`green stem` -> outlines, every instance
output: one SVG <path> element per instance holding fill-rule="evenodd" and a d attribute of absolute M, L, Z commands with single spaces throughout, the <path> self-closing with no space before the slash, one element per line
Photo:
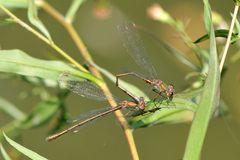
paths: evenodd
<path fill-rule="evenodd" d="M 67 22 L 68 20 L 68 23 L 72 23 L 75 16 L 78 10 L 81 5 L 85 0 L 73 0 L 73 1 L 67 12 L 65 18 Z"/>
<path fill-rule="evenodd" d="M 50 46 L 61 55 L 70 62 L 80 69 L 81 71 L 88 72 L 84 67 L 83 67 L 76 61 L 71 57 L 64 51 L 59 47 L 47 38 L 37 31 L 27 24 L 17 17 L 11 12 L 1 4 L 0 5 L 0 9 L 1 9 L 17 23 L 27 30 L 32 33 L 44 42 Z"/>

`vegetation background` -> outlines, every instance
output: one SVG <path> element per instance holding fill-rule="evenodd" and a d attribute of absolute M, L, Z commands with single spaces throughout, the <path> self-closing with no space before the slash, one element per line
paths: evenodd
<path fill-rule="evenodd" d="M 110 9 L 108 17 L 103 18 L 97 7 L 98 1 L 87 1 L 82 5 L 77 14 L 74 25 L 85 43 L 97 64 L 101 66 L 115 74 L 127 71 L 136 70 L 140 69 L 129 56 L 123 46 L 116 28 L 118 25 L 130 20 L 135 23 L 144 27 L 152 32 L 158 37 L 170 43 L 174 46 L 190 56 L 189 50 L 184 44 L 175 31 L 170 27 L 152 20 L 146 15 L 146 10 L 153 2 L 158 3 L 168 12 L 177 19 L 183 20 L 187 24 L 186 31 L 194 41 L 206 33 L 203 21 L 203 6 L 202 1 L 194 0 L 186 0 L 182 1 L 170 0 L 146 1 L 116 1 L 108 1 Z M 23 131 L 22 136 L 18 141 L 28 148 L 50 159 L 129 159 L 130 157 L 128 146 L 121 128 L 113 115 L 101 119 L 98 123 L 91 124 L 87 127 L 82 129 L 76 134 L 69 134 L 52 142 L 44 141 L 51 125 L 46 125 L 42 127 Z M 228 64 L 228 70 L 221 82 L 221 96 L 229 107 L 229 115 L 215 119 L 211 121 L 205 141 L 202 154 L 202 159 L 216 159 L 220 160 L 231 159 L 239 159 L 240 131 L 240 111 L 239 107 L 240 103 L 238 97 L 240 93 L 240 87 L 239 83 L 240 77 L 240 63 Z M 165 125 L 157 125 L 153 127 L 134 130 L 134 135 L 139 155 L 143 159 L 180 159 L 183 155 L 190 126 L 190 124 L 182 123 L 181 124 Z M 148 51 L 150 57 L 158 72 L 160 78 L 166 82 L 174 84 L 177 92 L 182 90 L 187 86 L 189 82 L 185 80 L 185 76 L 190 70 L 185 66 L 180 63 L 172 56 L 163 52 L 158 44 L 160 43 L 144 32 L 140 32 L 141 36 Z M 16 24 L 2 25 L 0 29 L 0 44 L 2 49 L 20 49 L 34 57 L 45 59 L 62 59 L 49 47 L 43 43 L 29 32 Z M 0 92 L 1 96 L 18 106 L 21 110 L 27 113 L 31 111 L 32 107 L 36 105 L 39 100 L 35 95 L 25 99 L 23 97 L 33 89 L 31 85 L 19 79 L 1 79 L 0 84 Z M 50 32 L 55 42 L 69 53 L 79 62 L 84 63 L 81 57 L 68 34 L 56 21 L 40 9 L 39 16 Z M 104 102 L 97 102 L 86 99 L 72 93 L 67 100 L 68 110 L 73 117 L 94 109 L 109 106 Z M 211 1 L 211 6 L 213 10 L 218 12 L 227 20 L 229 24 L 231 19 L 230 12 L 233 12 L 234 5 L 232 1 L 221 1 Z M 61 12 L 65 13 L 71 3 L 67 1 L 49 0 L 47 1 Z M 25 21 L 28 21 L 26 17 L 27 13 L 25 9 L 18 9 L 13 12 Z M 111 91 L 122 99 L 127 98 L 109 81 Z M 8 116 L 0 112 L 0 127 L 12 120 Z M 140 82 L 130 78 L 129 81 L 134 83 L 139 86 L 144 85 Z M 206 42 L 200 44 L 207 48 L 208 46 Z M 234 45 L 230 50 L 235 50 Z"/>

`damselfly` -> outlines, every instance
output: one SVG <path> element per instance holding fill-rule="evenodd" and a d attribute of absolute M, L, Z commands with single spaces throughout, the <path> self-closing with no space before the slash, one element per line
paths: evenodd
<path fill-rule="evenodd" d="M 107 109 L 95 115 L 91 115 L 90 117 L 85 117 L 85 119 L 76 123 L 76 124 L 62 131 L 52 135 L 46 138 L 47 142 L 55 139 L 69 132 L 69 131 L 73 131 L 77 128 L 83 125 L 96 119 L 104 116 L 114 112 L 121 109 L 128 108 L 133 108 L 137 110 L 143 111 L 145 107 L 145 102 L 143 97 L 139 97 L 133 96 L 130 92 L 126 91 L 123 91 L 128 94 L 132 99 L 131 101 L 125 100 L 121 101 L 118 105 L 112 108 Z M 73 92 L 85 97 L 92 99 L 99 100 L 106 100 L 108 96 L 104 95 L 98 87 L 93 83 L 89 81 L 84 80 L 80 81 L 74 80 L 74 79 L 70 74 L 66 73 L 62 73 L 59 77 L 59 85 L 70 90 Z"/>
<path fill-rule="evenodd" d="M 158 94 L 159 96 L 163 96 L 163 92 L 167 97 L 167 98 L 171 100 L 175 91 L 173 85 L 167 85 L 161 80 L 156 78 L 157 74 L 155 69 L 150 60 L 147 54 L 145 47 L 144 47 L 140 37 L 135 30 L 136 29 L 135 24 L 131 23 L 128 23 L 117 27 L 119 28 L 118 29 L 124 42 L 124 46 L 127 50 L 129 55 L 133 58 L 136 63 L 148 72 L 150 78 L 146 78 L 134 72 L 130 72 L 116 75 L 116 84 L 119 88 L 119 78 L 124 76 L 131 75 L 137 77 L 141 79 L 152 86 L 152 90 Z"/>

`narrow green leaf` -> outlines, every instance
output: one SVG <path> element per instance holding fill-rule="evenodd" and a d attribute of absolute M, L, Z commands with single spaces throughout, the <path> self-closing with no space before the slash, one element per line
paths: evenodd
<path fill-rule="evenodd" d="M 72 22 L 73 21 L 76 14 L 78 10 L 81 5 L 85 0 L 73 0 L 71 5 L 68 10 L 65 17 L 66 17 L 66 19 L 70 22 Z"/>
<path fill-rule="evenodd" d="M 238 19 L 236 19 L 235 24 L 236 30 L 237 28 L 237 33 L 240 33 L 240 24 Z M 233 17 L 233 14 L 231 12 L 231 17 Z"/>
<path fill-rule="evenodd" d="M 7 136 L 4 132 L 3 134 L 8 143 L 20 152 L 28 157 L 33 160 L 47 160 L 47 159 L 38 154 L 34 152 L 19 144 L 12 140 L 8 137 Z"/>
<path fill-rule="evenodd" d="M 55 97 L 50 99 L 39 103 L 34 109 L 31 113 L 24 121 L 21 125 L 25 128 L 33 127 L 37 127 L 46 123 L 49 119 L 53 117 L 57 111 L 60 105 L 60 100 L 57 98 Z"/>
<path fill-rule="evenodd" d="M 4 111 L 6 113 L 12 117 L 17 120 L 21 120 L 25 118 L 26 115 L 15 106 L 15 105 L 1 97 L 0 98 L 0 110 Z"/>
<path fill-rule="evenodd" d="M 209 6 L 208 1 L 204 0 L 203 0 L 204 6 L 204 20 L 205 28 L 208 34 L 210 35 L 211 31 L 212 22 L 211 11 L 210 4 Z"/>
<path fill-rule="evenodd" d="M 1 125 L 0 132 L 0 141 L 1 143 L 4 139 L 4 137 L 3 132 L 4 132 L 11 136 L 11 137 L 15 137 L 19 136 L 22 130 L 21 131 L 20 125 L 20 121 L 18 120 L 14 120 L 10 122 L 2 126 Z"/>
<path fill-rule="evenodd" d="M 27 8 L 27 4 L 28 6 L 27 1 L 28 0 L 0 0 L 0 4 L 1 4 L 8 8 Z"/>
<path fill-rule="evenodd" d="M 240 33 L 240 24 L 237 18 L 235 21 L 235 26 L 237 30 L 238 33 Z M 231 39 L 231 44 L 235 43 L 235 42 L 240 40 L 240 36 L 235 37 L 233 38 L 232 36 Z M 239 47 L 240 45 L 239 43 L 238 43 L 237 44 Z M 230 15 L 233 17 L 233 14 Z"/>
<path fill-rule="evenodd" d="M 191 101 L 190 100 L 174 97 L 172 101 L 170 102 L 167 100 L 160 102 L 160 104 L 155 104 L 157 103 L 149 101 L 151 102 L 146 103 L 146 111 L 152 110 L 152 109 L 156 108 L 156 105 L 158 106 L 159 110 L 152 112 L 147 113 L 142 115 L 136 116 L 128 121 L 131 127 L 135 129 L 138 128 L 152 126 L 161 123 L 165 123 L 170 124 L 175 123 L 179 123 L 192 121 L 192 120 L 194 113 L 197 109 L 197 105 Z"/>
<path fill-rule="evenodd" d="M 225 29 L 218 29 L 220 30 L 215 30 L 215 37 L 220 37 L 227 38 L 228 36 L 229 30 Z M 204 35 L 195 41 L 194 43 L 199 43 L 209 39 L 209 36 L 210 35 L 206 34 Z M 232 38 L 231 36 L 232 41 L 238 38 L 238 36 L 239 38 L 238 33 L 232 33 Z"/>
<path fill-rule="evenodd" d="M 239 50 L 234 54 L 233 55 L 230 60 L 233 64 L 234 63 L 237 62 L 240 58 L 240 50 Z M 239 19 L 236 19 L 235 24 L 235 25 L 237 29 L 238 33 L 240 33 L 240 24 L 238 20 Z M 238 41 L 240 38 L 239 38 L 234 41 Z M 239 42 L 238 45 L 239 47 Z"/>
<path fill-rule="evenodd" d="M 52 41 L 51 37 L 47 29 L 40 19 L 39 20 L 37 9 L 37 7 L 35 3 L 35 0 L 28 0 L 28 18 L 31 23 L 36 27 L 51 41 Z"/>
<path fill-rule="evenodd" d="M 31 57 L 22 51 L 20 50 L 0 50 L 0 72 L 12 73 L 21 75 L 25 76 L 29 76 L 36 77 L 51 81 L 53 83 L 57 85 L 57 80 L 60 74 L 65 71 L 70 73 L 71 75 L 76 76 L 80 78 L 87 79 L 94 82 L 95 83 L 99 83 L 100 80 L 96 78 L 92 75 L 88 73 L 80 71 L 63 62 L 59 61 L 53 61 L 43 60 Z"/>
<path fill-rule="evenodd" d="M 9 18 L 5 18 L 5 19 L 0 21 L 0 26 L 4 26 L 15 23 L 13 19 Z M 1 13 L 0 12 L 0 14 L 1 14 Z"/>
<path fill-rule="evenodd" d="M 4 159 L 5 160 L 11 160 L 10 156 L 9 156 L 3 147 L 1 143 L 0 144 L 0 148 L 2 155 L 2 156 Z"/>
<path fill-rule="evenodd" d="M 206 28 L 209 32 L 210 38 L 210 50 L 209 69 L 207 78 L 205 83 L 203 92 L 202 96 L 200 100 L 199 106 L 192 124 L 187 142 L 185 151 L 183 160 L 199 160 L 203 144 L 206 134 L 209 122 L 212 116 L 213 110 L 216 105 L 218 105 L 219 101 L 219 93 L 220 75 L 216 45 L 214 31 L 211 18 L 211 10 L 209 5 L 208 0 L 203 0 L 204 4 L 205 22 Z"/>
<path fill-rule="evenodd" d="M 36 86 L 44 86 L 48 87 L 55 88 L 57 84 L 57 82 L 52 80 L 39 78 L 38 77 L 26 76 L 21 76 L 21 79 L 26 82 L 30 84 L 32 84 Z"/>

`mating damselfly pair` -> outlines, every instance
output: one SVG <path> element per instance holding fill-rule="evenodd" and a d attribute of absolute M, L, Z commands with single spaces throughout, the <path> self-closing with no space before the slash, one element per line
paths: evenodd
<path fill-rule="evenodd" d="M 170 101 L 172 100 L 175 91 L 173 85 L 167 85 L 161 80 L 156 78 L 157 76 L 156 71 L 154 67 L 148 58 L 146 50 L 143 46 L 142 42 L 139 36 L 135 31 L 135 24 L 129 23 L 119 26 L 118 29 L 122 35 L 124 41 L 124 45 L 128 51 L 129 55 L 134 59 L 136 63 L 147 71 L 149 75 L 145 77 L 137 73 L 133 72 L 125 73 L 116 75 L 116 86 L 129 96 L 132 100 L 124 100 L 119 102 L 117 106 L 103 110 L 95 114 L 92 114 L 84 119 L 76 122 L 76 124 L 64 130 L 50 136 L 46 138 L 49 141 L 53 140 L 61 136 L 70 131 L 74 131 L 77 128 L 83 125 L 96 119 L 104 116 L 119 110 L 127 108 L 131 109 L 131 110 L 140 112 L 140 114 L 144 114 L 148 112 L 153 112 L 160 109 L 159 103 L 161 103 L 161 99 L 166 99 Z M 93 83 L 89 81 L 85 80 L 75 80 L 72 75 L 67 72 L 63 72 L 59 77 L 58 81 L 59 81 L 60 86 L 80 95 L 81 96 L 97 100 L 104 100 L 108 98 L 107 96 L 102 93 L 100 89 Z M 148 102 L 145 101 L 144 97 L 140 97 L 136 96 L 129 91 L 125 88 L 121 87 L 119 84 L 119 78 L 128 75 L 134 76 L 141 79 L 145 82 L 151 86 L 151 90 L 156 93 L 156 97 L 151 101 L 155 101 L 156 107 L 150 110 L 145 110 L 145 107 Z"/>

